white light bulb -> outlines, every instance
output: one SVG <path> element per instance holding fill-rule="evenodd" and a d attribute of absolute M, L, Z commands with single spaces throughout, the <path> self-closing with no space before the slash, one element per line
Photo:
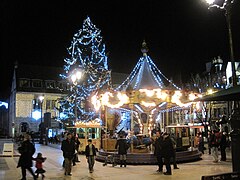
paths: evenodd
<path fill-rule="evenodd" d="M 207 0 L 205 1 L 209 4 L 212 4 L 216 1 L 214 0 Z"/>

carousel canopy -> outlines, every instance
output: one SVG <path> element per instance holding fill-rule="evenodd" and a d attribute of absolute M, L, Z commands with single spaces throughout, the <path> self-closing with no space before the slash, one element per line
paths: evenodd
<path fill-rule="evenodd" d="M 148 55 L 147 56 L 148 49 L 146 45 L 145 40 L 142 44 L 142 48 L 141 50 L 143 54 L 142 58 L 141 56 L 138 62 L 130 74 L 127 78 L 121 85 L 116 88 L 117 91 L 122 91 L 129 89 L 135 90 L 144 89 L 163 89 L 167 86 L 163 83 L 163 79 L 170 84 L 171 88 L 177 89 L 181 89 L 174 84 L 165 76 L 162 73 L 157 67 Z"/>

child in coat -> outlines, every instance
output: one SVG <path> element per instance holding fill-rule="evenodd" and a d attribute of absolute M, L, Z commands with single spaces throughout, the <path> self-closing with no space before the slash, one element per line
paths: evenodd
<path fill-rule="evenodd" d="M 36 158 L 34 158 L 32 159 L 36 161 L 36 165 L 34 166 L 38 169 L 34 172 L 37 174 L 37 179 L 40 173 L 42 175 L 42 179 L 44 179 L 45 176 L 44 175 L 45 171 L 46 172 L 43 168 L 43 162 L 47 159 L 44 157 L 42 157 L 42 153 L 38 153 Z"/>

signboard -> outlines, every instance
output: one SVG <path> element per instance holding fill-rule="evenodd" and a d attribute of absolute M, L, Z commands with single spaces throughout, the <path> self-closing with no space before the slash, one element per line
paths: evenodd
<path fill-rule="evenodd" d="M 189 146 L 190 145 L 189 138 L 190 137 L 182 137 L 182 146 Z"/>
<path fill-rule="evenodd" d="M 15 144 L 11 143 L 4 143 L 3 151 L 3 155 L 8 156 L 13 156 L 13 150 L 14 146 L 13 145 Z"/>

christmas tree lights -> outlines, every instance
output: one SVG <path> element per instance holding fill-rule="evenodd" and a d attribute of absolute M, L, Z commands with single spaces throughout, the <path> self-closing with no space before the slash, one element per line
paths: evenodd
<path fill-rule="evenodd" d="M 63 100 L 61 102 L 62 107 L 61 108 L 63 113 L 68 115 L 68 118 L 74 118 L 80 121 L 88 121 L 93 119 L 97 117 L 97 116 L 93 108 L 90 106 L 89 99 L 92 93 L 95 93 L 106 85 L 107 86 L 110 79 L 110 72 L 108 68 L 108 58 L 105 52 L 105 44 L 103 43 L 103 39 L 100 34 L 101 32 L 91 21 L 89 17 L 84 20 L 82 28 L 78 32 L 74 34 L 70 47 L 68 49 L 68 56 L 64 60 L 65 63 L 64 68 L 65 73 L 59 75 L 67 81 L 69 93 L 67 97 Z"/>

